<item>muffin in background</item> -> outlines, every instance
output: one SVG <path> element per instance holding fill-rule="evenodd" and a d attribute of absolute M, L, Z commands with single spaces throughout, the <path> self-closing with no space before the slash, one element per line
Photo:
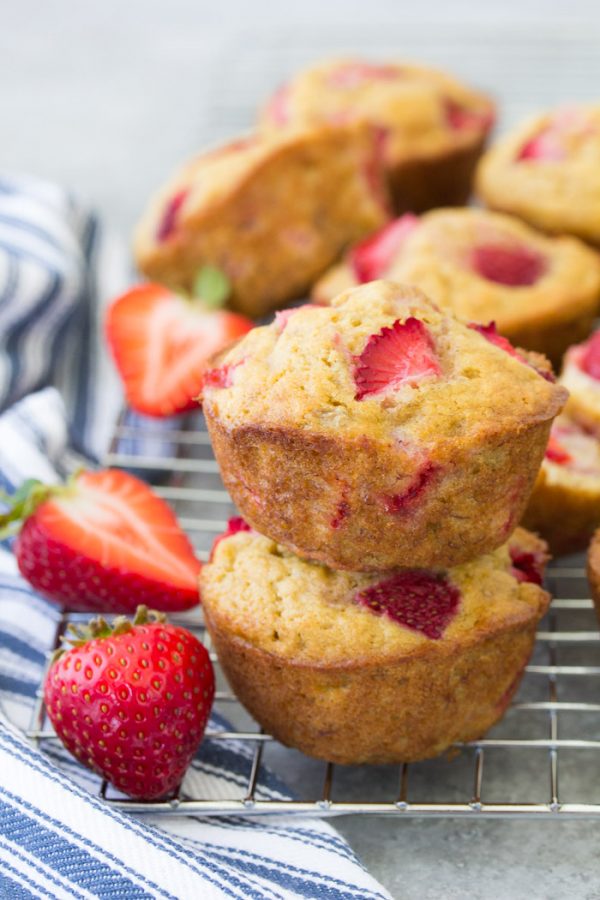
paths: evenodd
<path fill-rule="evenodd" d="M 519 217 L 542 230 L 555 234 L 571 234 L 600 247 L 600 105 L 565 106 L 531 118 L 495 143 L 480 160 L 476 176 L 476 190 L 487 206 Z"/>
<path fill-rule="evenodd" d="M 396 211 L 422 211 L 436 206 L 464 204 L 469 196 L 474 169 L 494 120 L 494 104 L 488 96 L 464 85 L 450 76 L 437 70 L 402 62 L 378 63 L 355 59 L 337 59 L 322 62 L 300 72 L 276 92 L 260 113 L 260 128 L 270 133 L 309 126 L 338 125 L 353 121 L 366 121 L 375 126 L 380 136 L 381 153 L 388 173 Z"/>
<path fill-rule="evenodd" d="M 388 194 L 378 156 L 376 136 L 369 127 L 358 124 L 340 128 L 320 128 L 269 136 L 251 136 L 203 154 L 185 165 L 152 199 L 137 228 L 134 245 L 137 266 L 150 279 L 182 290 L 192 290 L 200 269 L 208 264 L 222 271 L 231 286 L 230 307 L 255 318 L 306 294 L 314 280 L 352 243 L 382 225 L 389 216 Z"/>
<path fill-rule="evenodd" d="M 577 239 L 570 237 L 549 237 L 533 229 L 514 217 L 481 209 L 465 208 L 436 210 L 418 217 L 408 214 L 387 224 L 379 231 L 363 240 L 348 252 L 343 262 L 335 266 L 316 283 L 311 294 L 316 303 L 327 303 L 342 290 L 378 278 L 386 278 L 419 287 L 439 305 L 464 321 L 495 322 L 498 331 L 514 344 L 547 355 L 557 367 L 567 347 L 588 337 L 600 306 L 600 255 Z"/>

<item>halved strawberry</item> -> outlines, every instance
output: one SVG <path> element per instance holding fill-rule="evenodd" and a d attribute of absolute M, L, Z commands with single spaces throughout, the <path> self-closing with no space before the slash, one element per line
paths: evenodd
<path fill-rule="evenodd" d="M 138 285 L 114 301 L 109 309 L 106 323 L 108 340 L 118 369 L 121 375 L 129 405 L 138 412 L 148 416 L 163 417 L 190 410 L 196 407 L 195 400 L 202 386 L 202 377 L 210 357 L 250 330 L 254 324 L 245 317 L 229 311 L 209 308 L 203 300 L 212 298 L 188 298 L 156 283 Z M 220 301 L 228 287 L 223 287 Z"/>
<path fill-rule="evenodd" d="M 581 354 L 579 362 L 581 369 L 594 379 L 600 380 L 600 330 L 594 333 L 583 345 L 583 353 Z"/>
<path fill-rule="evenodd" d="M 35 481 L 26 482 L 12 498 L 12 509 L 0 517 L 0 523 L 9 533 L 21 525 L 14 549 L 20 571 L 33 587 L 51 600 L 71 609 L 98 612 L 133 612 L 141 602 L 150 603 L 154 608 L 167 611 L 188 609 L 199 602 L 197 581 L 201 565 L 170 507 L 142 481 L 120 470 L 77 473 L 66 485 L 47 486 Z"/>
<path fill-rule="evenodd" d="M 441 638 L 445 630 L 458 611 L 461 597 L 460 592 L 456 586 L 452 584 L 444 574 L 420 569 L 407 569 L 399 571 L 388 579 L 373 585 L 355 594 L 355 600 L 377 615 L 385 615 L 404 627 L 420 632 L 430 639 L 436 640 Z"/>
<path fill-rule="evenodd" d="M 471 265 L 476 273 L 487 280 L 503 285 L 513 287 L 529 286 L 535 284 L 544 273 L 548 262 L 545 257 L 537 251 L 524 245 L 481 244 L 474 248 L 471 258 Z"/>
<path fill-rule="evenodd" d="M 565 465 L 572 461 L 572 457 L 556 437 L 551 435 L 548 442 L 545 453 L 545 457 L 556 464 Z"/>
<path fill-rule="evenodd" d="M 409 234 L 418 226 L 418 216 L 408 213 L 392 221 L 376 232 L 356 245 L 350 253 L 349 261 L 358 282 L 363 283 L 378 279 L 388 270 Z"/>
<path fill-rule="evenodd" d="M 360 356 L 355 358 L 354 377 L 357 389 L 354 399 L 361 400 L 368 396 L 381 393 L 387 389 L 397 388 L 406 383 L 416 388 L 419 381 L 428 376 L 438 377 L 441 373 L 432 338 L 422 321 L 410 316 L 404 323 L 397 319 L 391 327 L 385 327 L 378 333 L 371 336 Z"/>

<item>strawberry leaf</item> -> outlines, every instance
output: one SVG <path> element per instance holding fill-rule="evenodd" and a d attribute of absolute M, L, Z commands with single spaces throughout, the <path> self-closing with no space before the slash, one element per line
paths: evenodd
<path fill-rule="evenodd" d="M 223 271 L 216 267 L 209 265 L 205 265 L 198 273 L 195 279 L 193 287 L 193 295 L 201 300 L 205 306 L 211 309 L 217 309 L 222 307 L 229 297 L 231 293 L 231 283 Z"/>

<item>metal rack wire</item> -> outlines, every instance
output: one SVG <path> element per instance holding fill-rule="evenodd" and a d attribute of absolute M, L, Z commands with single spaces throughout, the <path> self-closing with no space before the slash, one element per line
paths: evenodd
<path fill-rule="evenodd" d="M 143 803 L 114 796 L 105 782 L 100 795 L 113 806 L 136 813 L 191 815 L 249 815 L 295 813 L 320 816 L 359 813 L 411 816 L 461 816 L 600 817 L 600 637 L 580 559 L 570 564 L 552 564 L 546 582 L 555 599 L 537 635 L 536 649 L 514 702 L 502 722 L 482 740 L 459 746 L 452 757 L 396 767 L 344 767 L 315 761 L 281 746 L 253 723 L 224 683 L 215 654 L 210 653 L 217 670 L 218 689 L 214 709 L 232 724 L 230 730 L 208 730 L 206 740 L 248 742 L 253 748 L 246 786 L 235 799 L 194 796 L 186 792 L 185 781 L 180 794 L 168 802 Z M 222 485 L 202 418 L 198 415 L 174 431 L 153 430 L 123 418 L 118 426 L 105 465 L 126 467 L 150 478 L 159 494 L 173 505 L 202 559 L 206 559 L 210 545 L 235 509 Z M 264 763 L 292 787 L 297 799 L 266 799 L 260 789 Z M 57 740 L 48 727 L 40 689 L 27 736 L 36 742 Z M 181 618 L 181 623 L 195 630 L 210 649 L 210 640 L 199 613 Z M 56 643 L 71 617 L 65 613 L 57 626 Z"/>

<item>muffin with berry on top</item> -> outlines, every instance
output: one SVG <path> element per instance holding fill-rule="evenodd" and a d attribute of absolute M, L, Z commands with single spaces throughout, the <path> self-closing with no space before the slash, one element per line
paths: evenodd
<path fill-rule="evenodd" d="M 437 209 L 418 218 L 408 214 L 390 223 L 352 248 L 344 261 L 329 271 L 312 289 L 315 302 L 326 303 L 342 290 L 357 284 L 382 277 L 416 285 L 442 307 L 464 321 L 495 322 L 499 332 L 516 345 L 543 353 L 558 365 L 568 346 L 588 336 L 600 304 L 600 255 L 575 238 L 545 236 L 512 217 L 479 209 Z"/>
<path fill-rule="evenodd" d="M 369 127 L 358 124 L 340 128 L 320 128 L 269 136 L 251 136 L 201 155 L 184 166 L 153 199 L 137 227 L 134 252 L 139 267 L 150 280 L 192 293 L 199 272 L 208 265 L 222 271 L 230 287 L 229 306 L 255 318 L 305 294 L 314 280 L 334 262 L 348 245 L 382 225 L 388 217 L 388 195 L 373 133 Z"/>
<path fill-rule="evenodd" d="M 548 544 L 553 556 L 584 550 L 593 533 L 600 525 L 600 439 L 586 431 L 576 422 L 565 415 L 561 415 L 554 421 L 544 459 L 522 521 L 525 527 L 540 534 Z"/>
<path fill-rule="evenodd" d="M 441 311 L 418 290 L 380 280 L 342 294 L 327 307 L 307 306 L 279 315 L 272 324 L 254 330 L 217 358 L 205 377 L 202 406 L 225 484 L 243 515 L 254 527 L 301 555 L 339 569 L 380 570 L 413 565 L 453 565 L 489 551 L 503 543 L 519 521 L 542 460 L 552 419 L 565 403 L 566 391 L 553 383 L 545 358 L 518 351 L 488 326 L 467 326 Z"/>
<path fill-rule="evenodd" d="M 600 437 L 600 331 L 596 331 L 587 341 L 571 347 L 565 355 L 560 381 L 569 391 L 569 399 L 567 409 L 569 415 L 585 429 Z"/>
<path fill-rule="evenodd" d="M 388 174 L 397 211 L 421 211 L 435 206 L 461 204 L 468 199 L 473 171 L 494 121 L 494 105 L 489 97 L 462 84 L 450 76 L 436 70 L 402 62 L 374 63 L 358 59 L 341 59 L 322 62 L 299 73 L 275 93 L 262 112 L 260 122 L 262 129 L 270 133 L 308 126 L 339 125 L 352 121 L 366 121 L 376 128 L 380 141 L 380 152 Z"/>
<path fill-rule="evenodd" d="M 572 105 L 535 116 L 498 141 L 483 157 L 477 170 L 476 183 L 478 193 L 489 207 L 512 214 L 549 233 L 575 235 L 595 245 L 600 245 L 600 105 Z"/>
<path fill-rule="evenodd" d="M 221 538 L 200 577 L 206 623 L 225 674 L 238 698 L 266 731 L 285 744 L 317 757 L 343 764 L 410 762 L 436 756 L 455 743 L 480 738 L 505 712 L 516 691 L 534 645 L 536 625 L 547 609 L 549 597 L 540 585 L 547 551 L 543 542 L 520 528 L 497 550 L 454 568 L 408 568 L 385 575 L 335 571 L 295 556 L 284 547 L 241 524 Z"/>

